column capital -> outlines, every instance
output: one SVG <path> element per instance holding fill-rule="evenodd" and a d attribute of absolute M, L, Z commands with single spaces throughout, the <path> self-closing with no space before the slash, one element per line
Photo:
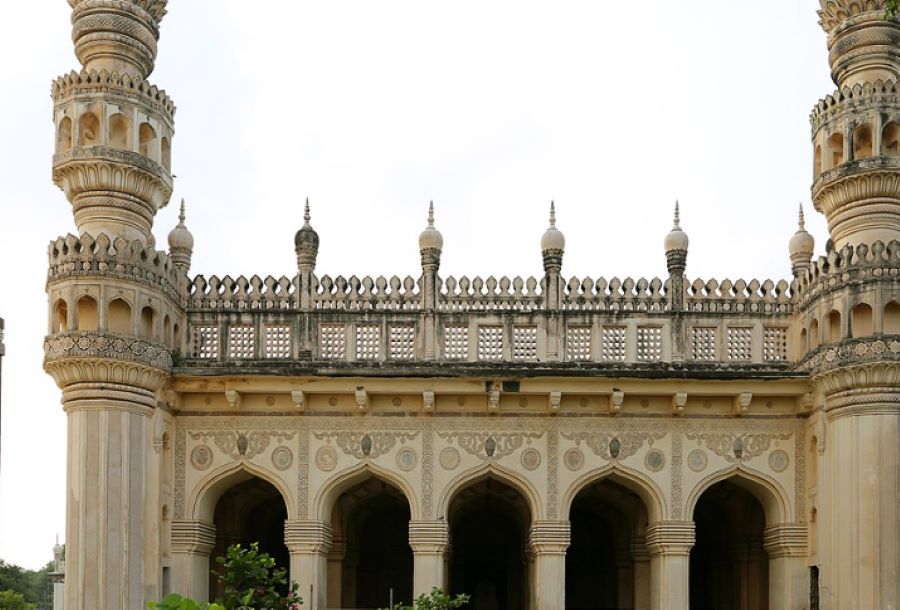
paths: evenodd
<path fill-rule="evenodd" d="M 764 539 L 763 546 L 770 558 L 783 557 L 794 557 L 805 556 L 807 552 L 808 530 L 806 524 L 798 523 L 788 523 L 775 525 L 765 528 L 763 535 Z"/>
<path fill-rule="evenodd" d="M 695 524 L 690 521 L 658 521 L 647 526 L 646 545 L 651 555 L 688 555 L 695 542 Z"/>
<path fill-rule="evenodd" d="M 571 529 L 569 521 L 546 520 L 533 522 L 530 532 L 529 539 L 529 545 L 538 555 L 551 554 L 560 554 L 564 555 L 570 543 L 571 537 Z"/>
<path fill-rule="evenodd" d="M 171 541 L 172 551 L 176 553 L 180 552 L 198 554 L 208 554 L 212 552 L 216 541 L 216 530 L 215 525 L 201 521 L 173 520 L 171 528 Z"/>
<path fill-rule="evenodd" d="M 285 523 L 285 544 L 292 553 L 324 553 L 330 550 L 332 542 L 332 529 L 330 524 L 313 520 L 295 520 L 287 519 Z"/>
<path fill-rule="evenodd" d="M 449 527 L 446 520 L 411 520 L 409 523 L 409 543 L 414 553 L 428 553 L 441 554 L 446 550 L 449 543 Z"/>

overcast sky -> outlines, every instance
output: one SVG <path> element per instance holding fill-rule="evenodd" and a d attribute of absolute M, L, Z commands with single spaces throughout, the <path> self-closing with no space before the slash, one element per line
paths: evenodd
<path fill-rule="evenodd" d="M 820 254 L 825 244 L 825 221 L 809 204 L 812 163 L 808 116 L 816 100 L 831 92 L 825 35 L 817 24 L 817 0 L 546 1 L 284 0 L 257 3 L 235 0 L 172 0 L 163 24 L 157 68 L 150 80 L 168 91 L 178 107 L 173 145 L 174 198 L 188 201 L 188 224 L 196 238 L 192 273 L 290 275 L 297 271 L 292 239 L 301 222 L 303 199 L 310 196 L 314 226 L 321 236 L 318 274 L 412 275 L 418 273 L 417 235 L 425 225 L 427 202 L 433 199 L 445 243 L 441 275 L 540 275 L 539 243 L 551 198 L 557 203 L 558 226 L 568 238 L 563 269 L 565 276 L 662 276 L 666 274 L 662 240 L 670 227 L 674 200 L 681 199 L 683 226 L 691 240 L 687 274 L 692 278 L 789 278 L 787 243 L 796 228 L 797 203 L 802 201 Z M 5 318 L 7 355 L 3 365 L 2 462 L 0 466 L 0 558 L 34 569 L 49 561 L 56 534 L 64 535 L 66 434 L 59 391 L 41 367 L 46 321 L 46 247 L 50 240 L 75 230 L 68 202 L 50 180 L 53 137 L 49 91 L 51 79 L 78 66 L 70 41 L 69 5 L 63 0 L 6 2 L 0 26 L 0 125 L 0 196 L 1 316 Z M 177 218 L 176 204 L 159 212 L 154 232 L 161 248 Z"/>

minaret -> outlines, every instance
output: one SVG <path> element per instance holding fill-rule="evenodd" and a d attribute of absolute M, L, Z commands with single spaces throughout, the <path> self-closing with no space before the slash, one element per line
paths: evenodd
<path fill-rule="evenodd" d="M 114 2 L 99 2 L 92 0 L 68 0 L 72 8 L 73 37 L 76 53 L 83 67 L 80 73 L 73 72 L 56 80 L 52 87 L 56 133 L 56 150 L 53 159 L 53 180 L 65 193 L 72 206 L 78 232 L 148 242 L 155 213 L 167 204 L 172 192 L 171 157 L 174 105 L 165 93 L 146 81 L 154 66 L 160 21 L 165 13 L 166 0 L 118 0 Z"/>
<path fill-rule="evenodd" d="M 789 244 L 789 251 L 791 263 L 792 273 L 795 279 L 799 279 L 810 267 L 812 258 L 814 251 L 814 238 L 805 230 L 805 222 L 803 208 L 801 203 L 799 209 L 798 230 L 791 238 Z"/>
<path fill-rule="evenodd" d="M 168 235 L 168 241 L 171 258 L 176 267 L 180 269 L 183 273 L 187 274 L 190 268 L 194 243 L 194 237 L 185 225 L 185 203 L 182 198 L 179 216 L 179 222 Z"/>
<path fill-rule="evenodd" d="M 848 244 L 856 245 L 900 239 L 900 94 L 897 83 L 900 78 L 900 18 L 887 16 L 888 0 L 821 0 L 820 22 L 827 33 L 832 77 L 839 90 L 818 103 L 811 114 L 812 136 L 814 151 L 814 180 L 812 191 L 815 208 L 827 217 L 831 237 L 837 250 Z"/>
<path fill-rule="evenodd" d="M 556 226 L 555 202 L 551 201 L 548 227 L 542 236 L 540 242 L 543 266 L 545 274 L 543 279 L 544 291 L 544 306 L 550 313 L 552 320 L 548 322 L 547 335 L 547 358 L 551 361 L 559 360 L 562 356 L 563 348 L 565 339 L 562 318 L 554 315 L 560 310 L 562 297 L 563 283 L 560 276 L 565 246 L 565 238 L 563 234 Z"/>
<path fill-rule="evenodd" d="M 673 344 L 672 360 L 678 362 L 684 360 L 686 349 L 683 315 L 684 309 L 686 261 L 688 253 L 689 240 L 687 235 L 680 227 L 680 203 L 676 201 L 674 210 L 673 227 L 664 240 L 664 247 L 669 275 L 668 290 L 668 307 L 672 311 L 674 322 L 672 326 Z"/>
<path fill-rule="evenodd" d="M 182 220 L 170 236 L 172 256 L 155 250 L 151 231 L 156 212 L 168 203 L 172 190 L 170 162 L 174 106 L 166 94 L 146 81 L 154 66 L 160 19 L 165 15 L 166 0 L 68 0 L 72 8 L 73 39 L 82 70 L 57 79 L 52 86 L 56 140 L 52 177 L 72 206 L 77 233 L 50 243 L 47 291 L 51 308 L 43 365 L 61 389 L 68 426 L 65 609 L 70 610 L 128 610 L 146 607 L 146 602 L 160 597 L 162 573 L 161 507 L 168 487 L 163 485 L 162 456 L 154 450 L 154 442 L 166 427 L 164 415 L 158 408 L 162 388 L 171 373 L 173 352 L 182 348 L 186 320 L 182 304 L 187 293 L 187 277 L 193 241 Z"/>
<path fill-rule="evenodd" d="M 423 301 L 422 306 L 425 319 L 425 334 L 424 357 L 429 360 L 435 358 L 437 340 L 434 319 L 434 313 L 437 308 L 438 274 L 443 245 L 443 236 L 434 226 L 434 205 L 432 200 L 429 205 L 427 226 L 419 235 L 419 248 L 423 276 L 422 297 Z"/>
<path fill-rule="evenodd" d="M 900 608 L 900 504 L 897 500 L 900 477 L 900 362 L 886 345 L 895 345 L 898 336 L 882 323 L 882 308 L 898 296 L 895 255 L 878 262 L 878 253 L 892 250 L 888 242 L 900 238 L 900 92 L 896 81 L 900 75 L 900 20 L 887 14 L 888 0 L 822 0 L 821 22 L 828 35 L 832 77 L 840 90 L 817 105 L 811 116 L 815 154 L 815 179 L 812 190 L 815 207 L 826 216 L 835 250 L 822 270 L 827 276 L 818 282 L 825 289 L 800 296 L 798 316 L 811 332 L 816 332 L 815 320 L 831 319 L 832 328 L 809 339 L 807 362 L 816 401 L 806 438 L 815 435 L 821 464 L 815 484 L 807 478 L 809 503 L 801 521 L 817 520 L 815 546 L 822 608 Z M 796 271 L 813 247 L 801 230 L 792 241 L 792 262 Z M 864 307 L 874 317 L 869 325 L 857 311 Z M 832 309 L 844 310 L 847 320 L 834 319 Z M 833 268 L 838 256 L 844 272 Z M 852 246 L 859 255 L 844 256 Z M 816 420 L 824 422 L 821 430 L 815 427 Z"/>
<path fill-rule="evenodd" d="M 310 223 L 311 216 L 308 197 L 304 206 L 304 223 L 295 235 L 294 240 L 298 266 L 300 302 L 301 309 L 310 309 L 314 288 L 314 274 L 319 246 L 319 235 L 312 227 Z"/>

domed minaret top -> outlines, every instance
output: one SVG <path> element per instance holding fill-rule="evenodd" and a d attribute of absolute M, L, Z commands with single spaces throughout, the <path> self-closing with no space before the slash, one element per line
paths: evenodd
<path fill-rule="evenodd" d="M 673 223 L 673 228 L 666 236 L 664 242 L 664 247 L 667 259 L 667 265 L 670 273 L 683 273 L 686 267 L 686 260 L 689 243 L 688 235 L 680 228 L 680 205 L 676 200 Z"/>
<path fill-rule="evenodd" d="M 821 9 L 819 13 L 820 23 L 828 35 L 829 58 L 834 82 L 841 89 L 866 82 L 873 83 L 878 80 L 900 80 L 900 17 L 887 15 L 889 0 L 820 0 Z"/>
<path fill-rule="evenodd" d="M 556 222 L 555 203 L 551 201 L 550 208 L 549 225 L 547 229 L 541 237 L 541 248 L 544 268 L 547 273 L 553 271 L 557 273 L 561 270 L 562 260 L 565 247 L 565 238 L 562 232 L 556 228 Z"/>
<path fill-rule="evenodd" d="M 813 255 L 815 242 L 813 236 L 805 230 L 805 224 L 804 214 L 801 202 L 799 210 L 798 230 L 791 238 L 789 244 L 789 250 L 793 274 L 796 278 L 809 268 L 811 259 Z"/>
<path fill-rule="evenodd" d="M 295 235 L 295 252 L 297 256 L 298 268 L 302 271 L 313 271 L 315 267 L 319 246 L 319 235 L 312 227 L 310 223 L 310 211 L 309 200 L 307 197 L 304 208 L 304 224 Z"/>
<path fill-rule="evenodd" d="M 185 224 L 185 202 L 182 198 L 179 216 L 179 222 L 170 232 L 168 236 L 168 242 L 170 250 L 170 254 L 175 265 L 182 269 L 185 273 L 189 270 L 194 242 L 193 236 Z"/>
<path fill-rule="evenodd" d="M 87 71 L 91 71 L 127 74 L 145 79 L 153 70 L 157 52 L 157 42 L 159 38 L 159 24 L 166 12 L 167 0 L 68 0 L 72 10 L 72 36 L 77 57 Z"/>
<path fill-rule="evenodd" d="M 442 250 L 443 244 L 443 238 L 441 233 L 435 228 L 434 221 L 434 208 L 433 201 L 429 203 L 428 222 L 427 227 L 419 234 L 419 247 L 420 251 L 423 255 L 428 251 L 435 251 L 439 255 Z"/>

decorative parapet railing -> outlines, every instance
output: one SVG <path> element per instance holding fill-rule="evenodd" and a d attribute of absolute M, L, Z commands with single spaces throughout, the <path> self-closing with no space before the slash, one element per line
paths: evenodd
<path fill-rule="evenodd" d="M 73 71 L 57 78 L 52 84 L 51 93 L 57 103 L 64 101 L 71 96 L 95 93 L 122 97 L 133 100 L 140 100 L 143 104 L 164 114 L 171 124 L 176 109 L 174 103 L 164 91 L 144 80 L 127 74 L 122 74 L 82 70 L 78 72 Z"/>
<path fill-rule="evenodd" d="M 859 84 L 839 90 L 819 101 L 810 114 L 810 121 L 814 133 L 824 126 L 849 116 L 873 108 L 888 106 L 895 106 L 900 107 L 900 86 L 894 81 L 883 81 L 879 80 L 874 83 Z"/>
<path fill-rule="evenodd" d="M 727 279 L 720 282 L 713 280 L 705 281 L 698 279 L 685 287 L 685 309 L 690 312 L 713 312 L 731 314 L 789 314 L 792 310 L 792 301 L 789 284 L 783 279 L 776 284 L 771 280 L 760 281 L 754 280 L 747 282 L 743 280 L 731 281 Z"/>
<path fill-rule="evenodd" d="M 807 371 L 813 375 L 823 374 L 844 367 L 881 362 L 900 362 L 900 335 L 884 335 L 880 336 L 844 340 L 840 343 L 823 346 L 809 355 L 799 363 L 798 368 Z"/>
<path fill-rule="evenodd" d="M 87 234 L 77 237 L 71 234 L 51 242 L 48 248 L 49 265 L 48 283 L 70 278 L 103 277 L 130 280 L 157 287 L 178 304 L 183 302 L 182 295 L 186 290 L 187 279 L 175 266 L 167 253 L 147 247 L 139 241 L 128 241 L 119 237 L 112 242 L 104 233 L 95 238 Z"/>
<path fill-rule="evenodd" d="M 796 286 L 799 307 L 806 307 L 812 301 L 835 290 L 869 282 L 894 279 L 900 283 L 900 242 L 892 241 L 887 244 L 877 241 L 870 246 L 864 244 L 855 247 L 849 244 L 840 250 L 831 252 L 813 263 L 807 273 L 799 278 Z"/>
<path fill-rule="evenodd" d="M 667 299 L 668 283 L 656 278 L 649 280 L 642 278 L 636 280 L 629 278 L 622 280 L 614 278 L 608 281 L 602 277 L 595 280 L 588 278 L 582 280 L 572 277 L 563 289 L 562 308 L 573 311 L 643 312 L 660 312 L 667 309 Z"/>
<path fill-rule="evenodd" d="M 439 310 L 449 312 L 494 311 L 526 312 L 543 309 L 543 303 L 541 282 L 532 276 L 526 279 L 517 276 L 511 280 L 505 276 L 498 280 L 492 276 L 485 279 L 477 276 L 471 279 L 464 275 L 458 280 L 450 275 L 445 281 L 438 280 L 439 286 L 437 297 Z"/>

